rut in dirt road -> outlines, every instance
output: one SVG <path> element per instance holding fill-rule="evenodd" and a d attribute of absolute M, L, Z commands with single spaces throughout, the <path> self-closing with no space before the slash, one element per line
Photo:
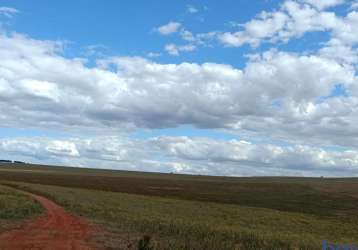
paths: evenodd
<path fill-rule="evenodd" d="M 47 210 L 45 214 L 34 220 L 24 225 L 22 228 L 6 232 L 0 235 L 0 250 L 59 250 L 91 250 L 96 249 L 85 242 L 94 234 L 94 228 L 82 219 L 68 213 L 64 209 L 53 202 L 43 197 L 32 194 L 28 194 L 42 205 Z"/>

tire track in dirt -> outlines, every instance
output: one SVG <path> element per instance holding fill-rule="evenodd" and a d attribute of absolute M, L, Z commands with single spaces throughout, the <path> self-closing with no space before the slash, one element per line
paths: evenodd
<path fill-rule="evenodd" d="M 40 216 L 36 219 L 29 222 L 19 229 L 11 230 L 0 235 L 0 250 L 81 250 L 93 250 L 96 249 L 85 241 L 89 239 L 95 234 L 95 228 L 84 220 L 67 212 L 61 207 L 53 202 L 41 196 L 33 194 L 27 193 L 29 195 L 41 204 L 46 209 L 46 213 Z"/>

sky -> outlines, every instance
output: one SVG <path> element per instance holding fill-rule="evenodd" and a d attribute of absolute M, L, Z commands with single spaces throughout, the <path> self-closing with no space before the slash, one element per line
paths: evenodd
<path fill-rule="evenodd" d="M 100 168 L 226 176 L 358 176 L 358 4 L 357 0 L 285 0 L 161 1 L 157 0 L 109 1 L 103 2 L 91 0 L 65 1 L 50 1 L 0 0 L 0 159 L 20 160 L 33 163 Z"/>

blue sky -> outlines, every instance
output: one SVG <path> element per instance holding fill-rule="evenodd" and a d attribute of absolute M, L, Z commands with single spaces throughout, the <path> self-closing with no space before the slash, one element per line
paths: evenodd
<path fill-rule="evenodd" d="M 358 60 L 358 2 L 346 0 L 218 1 L 88 1 L 16 1 L 0 1 L 0 111 L 0 157 L 24 160 L 37 163 L 168 172 L 223 175 L 306 175 L 358 176 L 358 131 L 355 125 L 358 120 L 357 64 Z"/>
<path fill-rule="evenodd" d="M 188 29 L 196 33 L 207 32 L 215 30 L 234 30 L 230 23 L 243 23 L 250 19 L 262 10 L 271 10 L 279 7 L 278 1 L 227 1 L 174 1 L 170 2 L 150 1 L 110 1 L 105 4 L 97 1 L 88 1 L 82 0 L 74 2 L 61 1 L 53 2 L 40 0 L 35 2 L 21 1 L 2 1 L 3 6 L 12 6 L 22 12 L 11 20 L 11 27 L 18 32 L 27 34 L 34 38 L 44 40 L 61 40 L 69 42 L 66 52 L 68 56 L 81 56 L 85 51 L 85 46 L 103 46 L 100 50 L 107 55 L 144 56 L 151 52 L 160 53 L 165 45 L 170 42 L 181 42 L 177 35 L 162 37 L 155 33 L 153 29 L 171 21 L 181 22 Z M 177 63 L 185 61 L 202 63 L 207 61 L 241 66 L 245 64 L 244 56 L 248 49 L 246 45 L 244 48 L 226 49 L 212 48 L 204 48 L 194 53 L 186 53 L 179 57 L 164 55 L 155 60 L 162 63 Z M 192 6 L 198 9 L 198 13 L 188 13 L 188 6 Z M 292 45 L 293 50 L 302 42 Z"/>
<path fill-rule="evenodd" d="M 277 2 L 273 1 L 259 1 L 255 3 L 248 1 L 224 1 L 220 3 L 216 1 L 175 1 L 171 2 L 149 1 L 110 1 L 105 4 L 95 1 L 84 1 L 62 2 L 38 1 L 32 3 L 25 1 L 2 1 L 2 5 L 11 6 L 21 11 L 21 14 L 10 20 L 11 29 L 28 35 L 35 39 L 46 40 L 60 40 L 66 42 L 65 57 L 86 57 L 90 59 L 89 65 L 93 65 L 93 61 L 98 57 L 118 55 L 127 56 L 140 56 L 147 57 L 148 53 L 160 53 L 167 42 L 181 42 L 177 35 L 163 37 L 157 34 L 154 29 L 169 21 L 178 21 L 194 32 L 207 32 L 213 30 L 233 30 L 231 22 L 243 23 L 262 9 L 273 9 L 278 7 Z M 156 62 L 165 63 L 194 62 L 199 63 L 211 62 L 229 64 L 239 67 L 245 66 L 245 55 L 251 48 L 243 48 L 227 49 L 208 47 L 192 53 L 187 53 L 177 57 L 164 53 L 156 58 Z M 177 129 L 168 129 L 149 131 L 136 131 L 133 136 L 140 137 L 148 137 L 148 135 L 198 135 L 216 138 L 239 138 L 235 135 L 218 131 L 198 130 L 190 126 L 182 126 Z M 35 136 L 44 135 L 53 137 L 62 132 L 49 130 L 41 131 L 37 130 L 5 129 L 1 136 L 13 136 L 22 135 Z M 87 56 L 89 46 L 94 46 L 99 55 Z M 193 13 L 187 12 L 189 7 L 194 7 L 199 12 Z M 153 13 L 161 13 L 154 16 Z"/>

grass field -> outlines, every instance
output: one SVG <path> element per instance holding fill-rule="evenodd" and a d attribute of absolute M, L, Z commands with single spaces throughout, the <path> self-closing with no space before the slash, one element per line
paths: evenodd
<path fill-rule="evenodd" d="M 21 223 L 26 219 L 30 218 L 42 212 L 42 207 L 27 196 L 15 190 L 9 188 L 5 186 L 0 185 L 0 232 L 4 231 L 17 225 Z"/>
<path fill-rule="evenodd" d="M 0 180 L 5 183 L 49 197 L 70 211 L 83 216 L 102 226 L 109 232 L 96 238 L 110 250 L 129 247 L 135 249 L 139 239 L 145 235 L 151 236 L 156 249 L 321 249 L 322 240 L 338 243 L 358 243 L 358 179 L 284 178 L 241 178 L 194 176 L 117 171 L 35 166 L 12 166 L 0 166 Z"/>

